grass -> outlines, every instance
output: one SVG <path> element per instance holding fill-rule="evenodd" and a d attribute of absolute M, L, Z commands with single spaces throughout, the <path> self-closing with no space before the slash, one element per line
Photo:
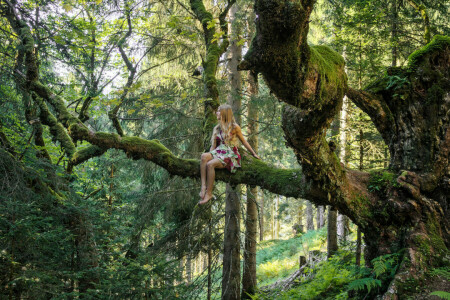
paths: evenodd
<path fill-rule="evenodd" d="M 270 240 L 259 243 L 256 257 L 257 269 L 257 281 L 259 287 L 272 284 L 294 272 L 299 266 L 299 256 L 308 256 L 308 252 L 315 250 L 326 251 L 324 247 L 326 240 L 326 227 L 319 230 L 310 231 L 300 236 L 285 240 Z"/>

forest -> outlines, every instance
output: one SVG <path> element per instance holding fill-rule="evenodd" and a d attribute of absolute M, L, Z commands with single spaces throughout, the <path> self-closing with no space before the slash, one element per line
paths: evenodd
<path fill-rule="evenodd" d="M 0 299 L 369 299 L 450 299 L 450 163 L 450 1 L 441 0 L 0 0 Z M 233 173 L 226 169 L 215 169 L 214 198 L 202 205 L 203 154 L 211 151 L 222 104 L 228 104 L 250 147 L 238 146 L 242 166 Z"/>

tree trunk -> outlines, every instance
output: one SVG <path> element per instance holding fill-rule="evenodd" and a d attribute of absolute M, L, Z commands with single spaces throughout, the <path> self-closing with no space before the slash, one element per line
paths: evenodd
<path fill-rule="evenodd" d="M 280 223 L 279 216 L 279 205 L 280 197 L 278 194 L 275 198 L 275 202 L 274 217 L 274 231 L 275 239 L 279 239 L 279 232 L 280 226 L 279 221 Z"/>
<path fill-rule="evenodd" d="M 260 225 L 260 241 L 263 241 L 264 239 L 264 232 L 265 228 L 264 223 L 265 225 L 264 218 L 264 211 L 265 213 L 264 206 L 264 198 L 265 200 L 264 194 L 265 193 L 261 192 L 260 203 L 259 201 L 260 205 L 259 219 Z"/>
<path fill-rule="evenodd" d="M 394 0 L 391 2 L 392 8 L 392 13 L 391 20 L 392 18 L 391 37 L 391 44 L 392 50 L 391 48 L 392 61 L 391 66 L 396 68 L 397 64 L 398 52 L 398 30 L 397 26 L 398 20 L 398 6 L 399 6 L 397 2 L 399 0 Z"/>
<path fill-rule="evenodd" d="M 324 206 L 320 205 L 318 206 L 317 207 L 317 212 L 316 219 L 317 229 L 319 229 L 323 227 L 325 223 L 324 220 Z"/>
<path fill-rule="evenodd" d="M 258 191 L 257 187 L 247 186 L 247 208 L 245 244 L 244 257 L 244 263 L 242 283 L 242 293 L 241 297 L 244 299 L 250 299 L 249 295 L 254 295 L 257 287 L 256 274 L 256 247 L 257 225 L 258 219 L 257 200 Z M 248 91 L 250 95 L 250 98 L 248 102 L 248 142 L 255 151 L 258 152 L 258 140 L 256 134 L 258 130 L 258 111 L 255 102 L 255 98 L 258 94 L 258 88 L 257 75 L 252 72 L 249 72 L 248 77 Z M 260 209 L 259 220 L 260 218 L 260 228 L 262 228 L 263 209 Z M 260 241 L 261 240 L 262 231 L 260 232 Z"/>
<path fill-rule="evenodd" d="M 336 224 L 337 224 L 336 216 L 337 212 L 330 207 L 329 211 L 328 212 L 327 243 L 327 258 L 329 258 L 335 254 L 338 249 L 337 236 L 337 228 Z"/>
<path fill-rule="evenodd" d="M 190 252 L 187 256 L 186 261 L 186 283 L 189 284 L 192 282 L 192 260 Z"/>
<path fill-rule="evenodd" d="M 346 216 L 339 213 L 337 215 L 337 234 L 339 243 L 345 243 L 346 241 L 347 232 L 346 223 Z"/>
<path fill-rule="evenodd" d="M 75 241 L 77 257 L 76 262 L 77 270 L 83 272 L 83 276 L 79 280 L 79 292 L 83 294 L 87 292 L 88 289 L 94 289 L 99 282 L 99 278 L 96 269 L 98 266 L 98 256 L 94 241 L 92 240 L 93 235 L 91 226 L 88 222 L 85 217 L 81 215 L 77 215 L 74 231 L 76 232 Z"/>
<path fill-rule="evenodd" d="M 239 232 L 240 224 L 239 212 L 240 206 L 240 198 L 241 190 L 240 186 L 232 186 L 226 183 L 226 209 L 225 217 L 231 226 L 225 226 L 223 267 L 222 290 L 222 299 L 240 299 L 240 236 Z M 229 48 L 229 56 L 228 69 L 230 85 L 227 102 L 231 105 L 235 120 L 239 125 L 241 122 L 241 97 L 240 97 L 242 85 L 241 74 L 237 71 L 237 66 L 241 58 L 241 46 L 238 46 L 236 38 L 239 34 L 240 29 L 236 25 L 235 16 L 238 10 L 237 3 L 230 8 L 230 17 L 229 32 L 231 32 L 231 44 Z"/>
<path fill-rule="evenodd" d="M 256 196 L 257 190 L 258 189 L 254 188 L 247 191 L 247 206 L 246 229 L 245 241 L 244 258 L 244 264 L 242 282 L 242 299 L 250 299 L 249 295 L 254 295 L 257 286 L 256 277 L 256 248 L 257 226 L 257 213 Z"/>
<path fill-rule="evenodd" d="M 358 266 L 360 266 L 361 256 L 361 246 L 362 248 L 361 241 L 361 231 L 359 227 L 357 227 L 357 234 L 356 247 L 356 251 L 355 264 Z"/>
<path fill-rule="evenodd" d="M 297 235 L 299 233 L 304 233 L 305 230 L 303 229 L 305 228 L 303 224 L 303 219 L 304 209 L 303 204 L 304 200 L 302 199 L 300 199 L 300 202 L 298 207 L 297 220 L 297 224 L 298 228 L 296 231 Z"/>
<path fill-rule="evenodd" d="M 329 204 L 351 218 L 364 234 L 366 261 L 370 262 L 375 257 L 405 249 L 397 274 L 384 297 L 410 296 L 416 292 L 407 289 L 407 279 L 425 275 L 426 267 L 441 265 L 450 245 L 449 220 L 444 216 L 447 212 L 447 196 L 450 192 L 448 168 L 450 147 L 449 111 L 449 79 L 450 41 L 448 37 L 436 36 L 429 46 L 411 54 L 407 68 L 391 70 L 387 75 L 401 79 L 393 84 L 385 77 L 370 85 L 365 92 L 348 89 L 344 72 L 344 62 L 339 55 L 320 46 L 308 46 L 307 39 L 309 16 L 316 1 L 303 0 L 288 3 L 280 0 L 255 0 L 257 32 L 240 68 L 255 70 L 262 74 L 272 92 L 282 101 L 288 104 L 283 107 L 282 124 L 288 145 L 293 148 L 308 182 L 317 194 L 309 199 L 320 205 Z M 395 173 L 379 187 L 381 194 L 368 189 L 370 177 L 378 176 L 342 168 L 325 139 L 325 133 L 336 113 L 340 110 L 344 92 L 358 106 L 370 116 L 389 148 L 391 160 L 390 169 Z M 324 66 L 320 59 L 326 60 L 328 65 Z"/>
<path fill-rule="evenodd" d="M 240 241 L 239 236 L 240 232 L 239 230 L 240 216 L 239 212 L 240 208 L 239 201 L 239 196 L 234 189 L 227 186 L 227 195 L 225 211 L 225 225 L 224 240 L 223 263 L 222 292 L 222 299 L 230 300 L 235 299 L 240 299 Z"/>
<path fill-rule="evenodd" d="M 313 220 L 314 220 L 313 206 L 311 202 L 310 201 L 306 201 L 306 207 L 307 225 L 307 231 L 313 230 L 315 229 Z"/>

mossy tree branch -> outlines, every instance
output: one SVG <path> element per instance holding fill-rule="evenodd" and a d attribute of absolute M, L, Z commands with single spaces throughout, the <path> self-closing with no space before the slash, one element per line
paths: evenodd
<path fill-rule="evenodd" d="M 118 149 L 124 151 L 130 157 L 134 159 L 145 159 L 160 165 L 173 175 L 178 175 L 184 177 L 200 177 L 199 160 L 182 159 L 175 156 L 157 140 L 150 141 L 136 137 L 121 136 L 117 134 L 90 131 L 80 120 L 68 111 L 63 98 L 53 92 L 35 77 L 26 87 L 34 96 L 41 109 L 41 118 L 50 128 L 52 134 L 60 140 L 72 158 L 71 167 L 81 163 L 92 157 L 100 155 L 109 149 Z M 217 180 L 228 182 L 232 184 L 240 184 L 257 185 L 272 192 L 289 197 L 312 197 L 318 192 L 311 188 L 299 169 L 280 169 L 274 168 L 248 155 L 244 155 L 241 170 L 231 176 L 226 170 L 219 170 L 216 176 Z M 75 153 L 73 141 L 87 141 L 92 145 Z M 20 38 L 30 32 L 25 23 L 23 27 L 18 33 Z M 55 116 L 48 109 L 47 104 L 51 105 L 55 112 Z M 31 61 L 32 67 L 35 62 Z M 29 42 L 33 42 L 32 38 Z M 26 67 L 30 66 L 26 63 Z"/>
<path fill-rule="evenodd" d="M 203 74 L 203 81 L 205 88 L 204 117 L 203 131 L 204 137 L 204 148 L 206 152 L 210 146 L 210 141 L 209 137 L 216 122 L 215 112 L 220 104 L 219 101 L 219 93 L 217 85 L 216 74 L 220 56 L 225 52 L 229 44 L 228 35 L 228 28 L 225 19 L 228 12 L 231 7 L 235 2 L 235 0 L 229 0 L 225 9 L 219 16 L 219 24 L 221 32 L 217 32 L 214 23 L 214 16 L 208 11 L 206 9 L 202 0 L 190 0 L 190 5 L 193 12 L 197 19 L 202 24 L 206 50 L 206 58 L 203 62 L 204 73 Z M 223 40 L 219 46 L 219 39 Z M 219 35 L 222 31 L 222 36 L 220 38 Z"/>
<path fill-rule="evenodd" d="M 354 88 L 348 88 L 346 95 L 360 108 L 370 116 L 371 116 L 375 126 L 386 141 L 390 140 L 391 136 L 392 128 L 396 127 L 393 114 L 384 100 L 380 95 L 373 94 L 367 91 L 352 89 Z"/>
<path fill-rule="evenodd" d="M 124 36 L 120 39 L 117 45 L 122 58 L 129 72 L 128 78 L 122 94 L 121 94 L 119 102 L 114 109 L 113 109 L 107 114 L 112 122 L 114 127 L 119 135 L 123 137 L 124 133 L 117 116 L 118 112 L 123 104 L 124 101 L 134 81 L 137 70 L 137 66 L 134 66 L 128 57 L 123 48 L 123 46 L 132 33 L 132 29 L 131 14 L 129 6 L 127 2 L 125 2 L 125 11 L 127 22 L 128 29 Z"/>
<path fill-rule="evenodd" d="M 420 14 L 423 20 L 424 26 L 424 33 L 423 37 L 424 37 L 425 44 L 429 43 L 431 41 L 431 37 L 430 24 L 428 13 L 426 8 L 424 4 L 419 4 L 414 0 L 407 0 L 408 3 Z"/>

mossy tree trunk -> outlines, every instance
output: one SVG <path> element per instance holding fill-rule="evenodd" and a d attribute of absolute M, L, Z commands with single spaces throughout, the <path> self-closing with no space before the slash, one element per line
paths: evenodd
<path fill-rule="evenodd" d="M 318 205 L 330 205 L 351 218 L 364 234 L 366 245 L 366 262 L 377 256 L 405 249 L 399 270 L 386 296 L 409 295 L 405 281 L 419 277 L 429 268 L 440 264 L 449 247 L 449 224 L 448 215 L 450 135 L 449 126 L 449 70 L 450 42 L 448 37 L 435 37 L 431 43 L 410 56 L 408 67 L 401 69 L 391 69 L 389 74 L 365 91 L 347 89 L 343 58 L 326 46 L 308 46 L 306 42 L 309 18 L 315 0 L 292 1 L 270 0 L 256 0 L 255 5 L 257 16 L 257 32 L 247 56 L 240 66 L 261 73 L 276 96 L 285 103 L 282 122 L 287 142 L 293 149 L 303 169 L 278 170 L 252 158 L 244 152 L 242 169 L 231 177 L 223 171 L 217 172 L 217 179 L 236 184 L 242 183 L 260 186 L 272 192 L 290 197 L 306 198 Z M 39 69 L 34 51 L 35 43 L 29 27 L 19 16 L 14 7 L 7 3 L 0 8 L 20 41 L 23 50 L 26 73 L 15 71 L 17 79 L 39 107 L 41 123 L 50 128 L 50 132 L 61 145 L 74 164 L 78 164 L 111 148 L 120 149 L 132 158 L 150 160 L 167 169 L 171 174 L 186 177 L 199 177 L 199 160 L 179 159 L 158 141 L 101 132 L 93 132 L 67 110 L 66 101 L 39 81 Z M 383 194 L 368 191 L 369 174 L 343 168 L 325 139 L 325 132 L 341 105 L 345 91 L 350 98 L 370 116 L 389 148 L 391 172 L 400 174 L 387 182 Z M 215 86 L 215 72 L 209 64 L 205 69 L 206 86 Z M 198 8 L 202 26 L 207 27 L 208 19 L 202 17 L 204 12 L 196 0 L 190 3 Z M 87 141 L 93 146 L 77 151 L 76 141 Z M 219 50 L 218 45 L 211 45 L 208 50 Z M 55 115 L 47 107 L 52 106 Z"/>
<path fill-rule="evenodd" d="M 241 299 L 250 299 L 250 295 L 254 295 L 257 289 L 256 266 L 256 244 L 257 236 L 258 214 L 258 209 L 257 205 L 258 199 L 258 187 L 247 185 L 247 194 L 246 213 L 245 226 L 246 230 L 245 237 L 244 256 L 244 261 L 242 281 L 242 288 Z M 258 139 L 257 135 L 258 129 L 258 111 L 256 103 L 259 90 L 257 76 L 254 72 L 248 72 L 248 80 L 247 91 L 250 96 L 247 103 L 248 115 L 247 114 L 248 126 L 247 132 L 248 134 L 248 141 L 251 147 L 258 153 Z M 253 22 L 247 21 L 250 35 L 255 32 Z M 250 14 L 247 19 L 254 20 L 254 14 Z M 263 209 L 260 209 L 259 219 L 262 218 Z M 260 219 L 260 228 L 262 223 Z"/>
<path fill-rule="evenodd" d="M 399 269 L 385 297 L 395 297 L 408 295 L 406 280 L 420 277 L 428 267 L 439 265 L 448 251 L 449 239 L 449 220 L 445 218 L 449 188 L 449 167 L 448 160 L 450 148 L 449 112 L 449 67 L 450 43 L 447 37 L 435 38 L 428 46 L 411 56 L 407 69 L 397 70 L 382 79 L 368 92 L 349 89 L 348 96 L 371 117 L 389 148 L 391 156 L 390 170 L 397 174 L 381 195 L 368 191 L 369 174 L 344 168 L 325 140 L 325 133 L 333 118 L 340 109 L 347 86 L 343 59 L 332 50 L 322 46 L 308 46 L 306 39 L 310 14 L 315 0 L 288 1 L 274 0 L 255 0 L 257 33 L 240 68 L 261 72 L 273 93 L 285 103 L 282 122 L 288 144 L 293 148 L 309 183 L 317 192 L 310 200 L 317 204 L 329 204 L 351 218 L 361 229 L 364 234 L 366 243 L 366 262 L 375 257 L 405 249 Z"/>
<path fill-rule="evenodd" d="M 230 299 L 240 300 L 240 238 L 240 209 L 241 185 L 233 185 L 226 183 L 225 210 L 225 215 L 226 223 L 224 237 L 222 292 L 222 299 Z M 242 55 L 242 47 L 238 44 L 238 40 L 241 30 L 240 21 L 237 17 L 239 8 L 236 2 L 230 9 L 229 19 L 230 45 L 228 51 L 229 58 L 228 63 L 228 78 L 230 82 L 230 90 L 227 99 L 227 103 L 231 106 L 236 122 L 241 125 L 241 96 L 242 82 L 241 73 L 237 71 L 237 66 L 241 59 Z"/>

